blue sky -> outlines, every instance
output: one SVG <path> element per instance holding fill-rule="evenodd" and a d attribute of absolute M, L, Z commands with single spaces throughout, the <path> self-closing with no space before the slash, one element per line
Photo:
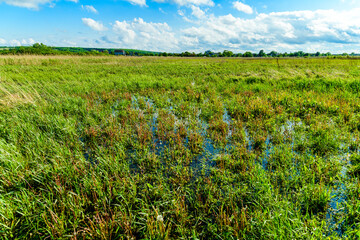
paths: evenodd
<path fill-rule="evenodd" d="M 311 52 L 317 51 L 338 53 L 347 52 L 360 52 L 360 0 L 304 0 L 300 1 L 280 0 L 118 0 L 0 0 L 0 46 L 9 46 L 30 45 L 36 42 L 40 42 L 52 46 L 70 46 L 93 47 L 126 48 L 174 52 L 189 51 L 202 52 L 206 50 L 221 51 L 226 49 L 236 52 L 252 51 L 257 52 L 263 48 L 267 53 L 273 50 L 284 52 L 289 52 L 301 50 Z"/>

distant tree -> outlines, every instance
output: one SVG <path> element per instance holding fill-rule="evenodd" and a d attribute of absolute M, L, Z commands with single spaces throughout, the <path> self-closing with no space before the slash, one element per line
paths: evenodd
<path fill-rule="evenodd" d="M 303 57 L 305 53 L 302 51 L 297 51 L 299 52 L 295 52 L 294 55 L 296 57 Z"/>
<path fill-rule="evenodd" d="M 35 48 L 40 48 L 42 46 L 38 43 L 35 43 L 35 45 L 34 43 L 32 47 Z"/>
<path fill-rule="evenodd" d="M 271 51 L 268 55 L 272 57 L 277 57 L 278 55 L 279 54 L 275 51 Z"/>
<path fill-rule="evenodd" d="M 266 52 L 265 54 L 264 50 L 260 50 L 258 56 L 259 57 L 266 57 Z"/>
<path fill-rule="evenodd" d="M 222 54 L 223 57 L 232 57 L 234 55 L 232 51 L 224 50 Z"/>
<path fill-rule="evenodd" d="M 180 56 L 189 57 L 191 56 L 191 53 L 187 51 L 186 51 L 180 54 L 182 55 Z"/>
<path fill-rule="evenodd" d="M 24 54 L 27 52 L 25 47 L 23 46 L 22 46 L 18 48 L 17 53 Z"/>
<path fill-rule="evenodd" d="M 317 57 L 321 55 L 321 53 L 320 52 L 316 52 L 315 55 L 316 57 L 317 55 Z"/>
<path fill-rule="evenodd" d="M 252 53 L 248 51 L 249 52 L 245 52 L 243 55 L 243 57 L 253 57 L 253 54 Z"/>
<path fill-rule="evenodd" d="M 208 57 L 212 56 L 214 53 L 210 50 L 208 50 L 204 52 L 204 55 Z"/>

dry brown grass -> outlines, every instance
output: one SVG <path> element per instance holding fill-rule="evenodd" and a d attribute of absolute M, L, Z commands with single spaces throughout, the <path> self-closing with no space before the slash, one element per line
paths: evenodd
<path fill-rule="evenodd" d="M 35 104 L 36 100 L 41 98 L 40 97 L 38 93 L 35 89 L 31 88 L 32 89 L 22 89 L 19 87 L 15 87 L 14 89 L 10 90 L 8 89 L 0 83 L 0 106 L 7 107 L 5 108 L 10 108 L 25 104 Z"/>

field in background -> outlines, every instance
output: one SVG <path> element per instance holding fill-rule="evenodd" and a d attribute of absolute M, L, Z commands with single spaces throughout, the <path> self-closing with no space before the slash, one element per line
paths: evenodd
<path fill-rule="evenodd" d="M 360 126 L 360 60 L 342 59 L 237 59 L 94 57 L 62 57 L 9 56 L 0 58 L 0 238 L 5 239 L 298 239 L 360 238 L 360 154 L 359 150 Z"/>

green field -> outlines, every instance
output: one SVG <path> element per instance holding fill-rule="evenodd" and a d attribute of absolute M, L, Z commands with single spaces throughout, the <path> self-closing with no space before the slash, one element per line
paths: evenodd
<path fill-rule="evenodd" d="M 0 58 L 0 239 L 323 239 L 360 239 L 360 100 L 360 60 L 348 59 L 287 59 L 195 58 L 68 57 L 4 56 Z"/>

